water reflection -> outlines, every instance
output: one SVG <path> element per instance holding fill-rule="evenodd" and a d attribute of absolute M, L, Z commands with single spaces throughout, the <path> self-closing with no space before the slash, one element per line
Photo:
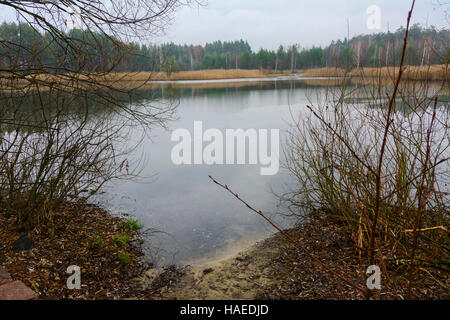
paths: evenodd
<path fill-rule="evenodd" d="M 179 128 L 187 128 L 192 134 L 194 121 L 201 120 L 205 131 L 209 128 L 226 129 L 280 129 L 281 141 L 285 139 L 293 115 L 296 117 L 306 111 L 306 105 L 322 94 L 330 86 L 342 85 L 342 81 L 330 80 L 326 83 L 309 80 L 272 81 L 251 81 L 220 83 L 214 82 L 175 84 L 159 84 L 152 92 L 162 98 L 179 97 L 179 106 L 177 112 L 177 120 L 169 123 L 169 130 L 157 129 L 152 132 L 152 139 L 146 139 L 140 149 L 148 158 L 148 163 L 141 174 L 148 177 L 158 174 L 156 178 L 150 183 L 130 181 L 120 181 L 108 186 L 106 192 L 101 201 L 113 211 L 130 213 L 138 218 L 147 228 L 154 228 L 164 232 L 156 234 L 149 239 L 152 248 L 161 248 L 159 256 L 162 264 L 203 262 L 227 255 L 242 248 L 244 244 L 266 237 L 274 231 L 262 219 L 252 213 L 234 198 L 213 184 L 209 179 L 209 175 L 230 186 L 243 198 L 266 213 L 284 227 L 294 223 L 286 218 L 275 214 L 277 207 L 277 199 L 270 190 L 281 190 L 284 184 L 290 184 L 289 177 L 281 172 L 274 176 L 260 176 L 260 165 L 192 165 L 176 166 L 170 161 L 171 149 L 176 144 L 170 141 L 171 130 Z M 144 133 L 138 126 L 132 133 L 131 139 L 137 141 L 143 137 Z M 138 157 L 142 154 L 138 152 L 133 156 Z"/>

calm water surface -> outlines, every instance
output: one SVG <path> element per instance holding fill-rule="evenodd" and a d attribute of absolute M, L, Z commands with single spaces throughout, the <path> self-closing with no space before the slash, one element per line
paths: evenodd
<path fill-rule="evenodd" d="M 153 254 L 160 260 L 160 264 L 200 263 L 218 259 L 235 253 L 258 240 L 265 238 L 274 232 L 262 219 L 251 212 L 241 203 L 213 183 L 207 176 L 211 175 L 228 185 L 242 197 L 273 218 L 284 227 L 292 225 L 292 220 L 276 214 L 277 210 L 277 199 L 271 190 L 280 191 L 285 183 L 289 183 L 289 177 L 281 171 L 275 176 L 260 176 L 260 165 L 189 165 L 175 166 L 171 160 L 171 150 L 175 143 L 170 140 L 172 130 L 179 128 L 187 128 L 192 134 L 194 121 L 199 120 L 203 121 L 203 130 L 215 127 L 224 133 L 226 129 L 260 129 L 280 129 L 281 143 L 286 136 L 286 131 L 292 121 L 292 115 L 304 111 L 309 98 L 315 99 L 317 90 L 325 89 L 296 80 L 267 80 L 265 81 L 249 81 L 232 85 L 228 82 L 222 84 L 214 83 L 213 88 L 203 87 L 187 82 L 177 89 L 163 88 L 158 89 L 163 95 L 170 91 L 175 91 L 179 96 L 179 106 L 177 110 L 177 120 L 168 123 L 169 130 L 157 129 L 151 132 L 152 139 L 146 139 L 140 147 L 144 152 L 147 159 L 141 175 L 148 177 L 156 175 L 153 179 L 147 179 L 145 183 L 133 181 L 118 181 L 108 186 L 100 202 L 107 203 L 108 208 L 116 213 L 125 212 L 135 216 L 143 223 L 145 228 L 153 228 L 160 231 L 147 236 Z M 134 140 L 141 138 L 144 132 L 137 128 L 132 134 Z M 135 157 L 142 156 L 141 152 L 135 152 Z"/>

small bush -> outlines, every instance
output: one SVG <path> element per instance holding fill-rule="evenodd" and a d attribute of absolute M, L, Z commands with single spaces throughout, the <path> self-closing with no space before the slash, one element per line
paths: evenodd
<path fill-rule="evenodd" d="M 105 248 L 106 245 L 104 240 L 102 236 L 100 235 L 97 236 L 97 237 L 93 239 L 89 239 L 87 243 L 87 248 L 90 250 L 99 250 Z"/>
<path fill-rule="evenodd" d="M 137 220 L 139 219 L 128 219 L 125 223 L 125 227 L 128 231 L 129 230 L 133 231 L 141 229 L 142 227 L 141 223 Z"/>
<path fill-rule="evenodd" d="M 123 264 L 131 264 L 132 262 L 132 258 L 130 253 L 126 252 L 118 252 L 117 257 L 119 261 Z"/>
<path fill-rule="evenodd" d="M 380 81 L 379 85 L 331 89 L 323 100 L 309 106 L 311 114 L 301 117 L 292 128 L 286 145 L 284 166 L 296 180 L 296 186 L 280 197 L 283 203 L 294 215 L 321 209 L 332 221 L 345 225 L 364 264 L 380 266 L 392 288 L 407 288 L 411 295 L 418 281 L 441 285 L 436 279 L 438 270 L 448 272 L 447 260 L 449 243 L 448 236 L 450 206 L 450 195 L 448 186 L 450 150 L 448 139 L 450 115 L 449 110 L 429 84 L 425 82 L 404 85 L 400 81 L 396 92 L 394 84 Z"/>
<path fill-rule="evenodd" d="M 125 234 L 120 234 L 122 235 L 117 235 L 113 236 L 113 240 L 119 247 L 123 247 L 129 242 L 130 238 L 131 237 Z"/>

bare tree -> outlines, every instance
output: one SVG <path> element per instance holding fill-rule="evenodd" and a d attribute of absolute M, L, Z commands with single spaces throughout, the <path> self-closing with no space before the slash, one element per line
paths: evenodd
<path fill-rule="evenodd" d="M 173 116 L 176 104 L 156 100 L 154 96 L 142 95 L 140 88 L 153 77 L 151 72 L 138 82 L 124 81 L 128 75 L 117 71 L 126 70 L 127 56 L 135 54 L 132 41 L 145 42 L 162 33 L 173 18 L 173 13 L 181 6 L 199 2 L 188 0 L 159 0 L 137 1 L 121 0 L 99 1 L 0 1 L 0 8 L 9 8 L 15 11 L 18 23 L 17 32 L 0 38 L 0 146 L 0 203 L 4 204 L 1 212 L 14 219 L 20 227 L 29 229 L 41 224 L 48 225 L 53 213 L 61 203 L 83 196 L 87 197 L 93 194 L 105 183 L 113 178 L 133 176 L 135 172 L 126 156 L 134 147 L 129 144 L 127 127 L 139 125 L 146 130 L 155 125 L 162 125 Z M 147 59 L 162 59 L 160 52 L 154 52 L 155 57 L 143 57 Z"/>

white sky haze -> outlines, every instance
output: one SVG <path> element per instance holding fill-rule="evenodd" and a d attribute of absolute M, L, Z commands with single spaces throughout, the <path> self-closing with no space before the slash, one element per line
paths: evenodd
<path fill-rule="evenodd" d="M 350 26 L 350 36 L 383 31 L 387 31 L 388 25 L 391 31 L 406 25 L 407 14 L 411 4 L 411 0 L 372 0 L 368 1 L 360 0 L 208 0 L 208 4 L 204 7 L 198 8 L 184 8 L 177 13 L 174 24 L 169 28 L 166 36 L 159 41 L 176 43 L 201 44 L 218 40 L 236 40 L 241 39 L 248 40 L 254 50 L 261 48 L 276 49 L 280 44 L 287 45 L 295 43 L 308 47 L 315 45 L 328 45 L 332 40 L 343 39 L 347 34 L 347 18 Z M 449 4 L 441 5 L 439 0 L 417 0 L 415 12 L 413 16 L 413 23 L 433 25 L 440 29 L 449 27 Z M 367 25 L 368 16 L 365 10 L 372 5 L 377 5 L 381 10 L 381 30 L 368 30 Z"/>
<path fill-rule="evenodd" d="M 168 27 L 166 34 L 156 39 L 156 43 L 173 42 L 179 44 L 203 44 L 217 40 L 227 41 L 243 39 L 248 41 L 254 50 L 262 48 L 277 49 L 280 44 L 287 45 L 297 43 L 304 47 L 319 46 L 326 46 L 333 40 L 344 39 L 347 35 L 347 20 L 350 27 L 350 36 L 385 31 L 389 28 L 392 31 L 406 24 L 407 13 L 411 5 L 411 0 L 233 0 L 208 0 L 204 6 L 182 8 L 175 14 L 173 24 Z M 449 12 L 450 4 L 445 0 L 417 0 L 412 22 L 430 26 L 433 25 L 439 29 L 449 28 L 450 19 Z M 372 5 L 380 7 L 381 29 L 377 30 L 370 30 L 367 26 L 368 16 L 365 10 Z M 0 6 L 0 21 L 10 21 L 15 19 L 14 12 L 6 10 Z"/>

